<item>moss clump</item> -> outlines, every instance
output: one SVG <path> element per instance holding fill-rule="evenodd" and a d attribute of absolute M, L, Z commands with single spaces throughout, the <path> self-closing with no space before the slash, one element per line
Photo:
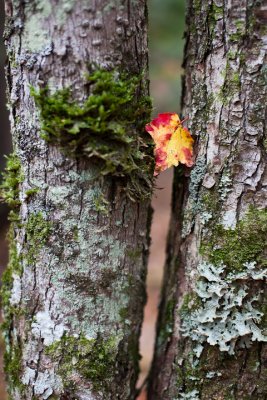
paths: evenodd
<path fill-rule="evenodd" d="M 6 269 L 3 273 L 2 279 L 1 296 L 1 300 L 2 306 L 4 310 L 5 316 L 5 320 L 6 320 L 11 311 L 9 302 L 11 289 L 12 289 L 13 278 L 13 274 L 21 275 L 22 269 L 19 256 L 18 257 L 16 242 L 15 244 L 14 237 L 13 228 L 11 224 L 11 226 L 8 234 L 9 246 L 9 260 L 8 265 Z"/>
<path fill-rule="evenodd" d="M 211 38 L 213 38 L 216 25 L 216 24 L 218 20 L 223 18 L 223 7 L 219 6 L 218 6 L 214 3 L 212 3 L 208 9 L 207 18 L 208 16 L 207 20 L 209 28 L 209 30 L 211 34 Z"/>
<path fill-rule="evenodd" d="M 245 262 L 257 262 L 258 267 L 262 267 L 267 266 L 266 256 L 267 248 L 267 243 L 266 239 L 267 235 L 267 209 L 260 209 L 250 208 L 244 219 L 238 222 L 235 229 L 226 229 L 220 225 L 216 225 L 213 227 L 212 234 L 206 239 L 201 248 L 201 253 L 206 256 L 213 265 L 219 265 L 222 263 L 226 266 L 228 270 L 243 270 Z"/>
<path fill-rule="evenodd" d="M 193 292 L 191 293 L 186 293 L 183 298 L 183 302 L 179 310 L 179 313 L 182 319 L 188 315 L 188 314 L 197 309 L 201 306 L 201 301 L 197 294 Z"/>
<path fill-rule="evenodd" d="M 122 308 L 119 310 L 119 314 L 122 322 L 125 322 L 125 319 L 126 321 L 129 315 L 129 311 L 128 308 L 124 307 L 126 308 Z"/>
<path fill-rule="evenodd" d="M 39 192 L 39 188 L 34 188 L 26 190 L 25 194 L 27 199 L 27 200 L 33 196 L 35 194 Z"/>
<path fill-rule="evenodd" d="M 50 233 L 51 229 L 51 223 L 46 220 L 41 212 L 30 215 L 26 223 L 25 229 L 26 235 L 27 247 L 28 251 L 25 257 L 28 263 L 32 263 L 36 261 L 36 257 L 37 257 L 40 250 L 46 242 Z"/>
<path fill-rule="evenodd" d="M 19 387 L 22 385 L 19 378 L 19 370 L 21 363 L 22 351 L 21 346 L 17 345 L 12 345 L 12 347 L 10 351 L 6 351 L 4 355 L 4 370 L 8 378 L 9 384 L 13 386 L 14 387 Z"/>
<path fill-rule="evenodd" d="M 20 161 L 16 154 L 12 152 L 7 158 L 6 166 L 5 170 L 3 174 L 3 180 L 0 186 L 0 195 L 4 202 L 5 201 L 8 206 L 13 209 L 18 207 L 20 205 L 19 194 L 19 184 L 22 182 L 23 178 Z"/>
<path fill-rule="evenodd" d="M 115 368 L 117 351 L 116 338 L 112 337 L 105 339 L 99 337 L 96 339 L 88 339 L 83 336 L 77 338 L 70 336 L 64 335 L 61 340 L 46 348 L 46 352 L 52 359 L 58 363 L 59 367 L 59 373 L 62 378 L 65 387 L 63 388 L 71 391 L 77 389 L 75 386 L 75 373 L 78 373 L 89 381 L 95 390 L 108 390 L 109 383 L 114 379 L 114 372 Z"/>
<path fill-rule="evenodd" d="M 128 338 L 128 348 L 129 356 L 128 356 L 126 354 L 121 351 L 120 352 L 119 357 L 120 355 L 119 363 L 123 368 L 127 368 L 127 361 L 128 357 L 131 362 L 132 360 L 133 366 L 133 368 L 137 378 L 138 374 L 140 370 L 139 365 L 139 363 L 142 357 L 139 352 L 139 343 L 138 338 L 137 338 L 135 333 L 131 332 L 131 333 Z"/>
<path fill-rule="evenodd" d="M 220 90 L 218 94 L 218 98 L 222 103 L 223 105 L 227 105 L 232 98 L 235 94 L 240 92 L 241 88 L 240 74 L 238 72 L 234 72 L 231 67 L 229 62 L 230 58 L 228 58 L 226 66 L 225 74 L 224 72 L 225 78 L 224 83 Z"/>
<path fill-rule="evenodd" d="M 130 259 L 134 261 L 139 259 L 139 258 L 142 254 L 143 252 L 141 248 L 134 248 L 126 250 L 126 254 Z"/>
<path fill-rule="evenodd" d="M 53 94 L 49 94 L 49 89 L 45 88 L 38 91 L 32 88 L 31 92 L 41 112 L 43 138 L 49 142 L 56 144 L 69 156 L 89 158 L 99 164 L 102 175 L 110 175 L 124 180 L 124 186 L 130 197 L 141 198 L 149 196 L 152 188 L 151 178 L 153 173 L 152 145 L 149 137 L 144 130 L 145 123 L 150 119 L 151 105 L 150 97 L 137 98 L 142 85 L 140 77 L 132 76 L 114 71 L 107 71 L 100 69 L 88 76 L 86 84 L 89 88 L 90 94 L 81 105 L 75 101 L 69 88 L 57 91 Z M 143 133 L 137 136 L 136 131 Z"/>
<path fill-rule="evenodd" d="M 109 204 L 108 200 L 104 197 L 103 193 L 100 192 L 95 195 L 93 201 L 94 201 L 95 209 L 98 212 L 102 214 L 107 215 L 109 214 Z"/>

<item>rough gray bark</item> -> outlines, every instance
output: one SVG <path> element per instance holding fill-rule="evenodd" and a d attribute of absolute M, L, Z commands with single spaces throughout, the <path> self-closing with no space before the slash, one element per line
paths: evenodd
<path fill-rule="evenodd" d="M 188 27 L 185 54 L 185 73 L 183 103 L 183 115 L 189 115 L 189 129 L 196 137 L 196 162 L 189 179 L 177 171 L 174 181 L 172 213 L 167 250 L 167 257 L 154 360 L 150 377 L 149 400 L 198 399 L 267 399 L 266 294 L 265 282 L 266 276 L 266 192 L 267 179 L 266 160 L 266 9 L 263 1 L 219 1 L 210 1 L 189 0 L 187 14 Z"/>
<path fill-rule="evenodd" d="M 92 1 L 38 0 L 27 2 L 16 0 L 6 0 L 6 42 L 8 57 L 7 76 L 13 144 L 21 165 L 18 220 L 13 223 L 14 242 L 11 244 L 18 268 L 9 267 L 12 278 L 9 301 L 4 312 L 10 316 L 6 323 L 5 335 L 7 342 L 6 367 L 10 394 L 14 400 L 31 399 L 134 399 L 138 369 L 138 342 L 145 298 L 145 283 L 149 224 L 149 200 L 135 203 L 129 200 L 119 182 L 111 178 L 95 179 L 96 169 L 90 161 L 65 156 L 56 146 L 50 145 L 40 138 L 40 121 L 39 112 L 30 93 L 30 86 L 47 85 L 54 90 L 70 86 L 77 100 L 82 101 L 87 94 L 83 79 L 89 64 L 94 63 L 103 68 L 120 67 L 134 75 L 147 72 L 146 0 L 116 1 L 96 0 Z M 147 94 L 147 85 L 144 85 L 142 96 Z M 96 203 L 103 200 L 102 206 Z"/>

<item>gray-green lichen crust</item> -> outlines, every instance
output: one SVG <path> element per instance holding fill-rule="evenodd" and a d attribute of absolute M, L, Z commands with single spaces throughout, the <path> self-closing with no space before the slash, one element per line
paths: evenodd
<path fill-rule="evenodd" d="M 237 225 L 235 229 L 226 229 L 218 225 L 213 228 L 213 233 L 203 247 L 203 257 L 209 261 L 202 261 L 197 268 L 197 277 L 194 297 L 191 298 L 187 296 L 181 309 L 182 324 L 181 329 L 183 336 L 191 338 L 195 344 L 194 349 L 195 354 L 199 357 L 205 343 L 219 347 L 220 351 L 225 351 L 232 355 L 235 353 L 235 348 L 250 348 L 252 341 L 267 342 L 267 337 L 263 326 L 264 314 L 260 306 L 263 294 L 261 282 L 267 277 L 266 258 L 267 214 L 266 210 L 259 210 L 251 208 L 244 218 Z"/>
<path fill-rule="evenodd" d="M 48 87 L 38 90 L 30 89 L 40 110 L 42 125 L 42 137 L 49 142 L 59 145 L 64 152 L 71 156 L 89 158 L 100 166 L 101 174 L 115 177 L 123 180 L 126 191 L 131 198 L 142 198 L 150 196 L 152 185 L 151 179 L 153 168 L 153 162 L 151 141 L 145 132 L 144 127 L 150 116 L 151 108 L 151 102 L 149 96 L 144 96 L 137 101 L 138 93 L 142 87 L 142 77 L 132 76 L 114 71 L 107 71 L 98 69 L 87 76 L 85 84 L 88 90 L 88 97 L 80 104 L 74 100 L 70 89 L 66 88 L 51 94 Z"/>

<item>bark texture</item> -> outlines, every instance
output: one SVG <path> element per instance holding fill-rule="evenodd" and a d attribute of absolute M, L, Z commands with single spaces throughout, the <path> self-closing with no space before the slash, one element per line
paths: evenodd
<path fill-rule="evenodd" d="M 147 229 L 150 225 L 149 201 L 133 202 L 128 199 L 120 183 L 112 178 L 95 178 L 98 171 L 92 162 L 74 157 L 66 157 L 58 147 L 48 144 L 40 138 L 40 114 L 30 93 L 30 85 L 35 87 L 47 85 L 54 90 L 70 86 L 76 100 L 82 102 L 88 95 L 88 89 L 84 83 L 84 75 L 92 63 L 108 69 L 117 67 L 134 75 L 147 72 L 146 1 L 96 0 L 92 1 L 40 0 L 29 1 L 6 0 L 6 43 L 8 56 L 7 77 L 13 140 L 15 151 L 21 165 L 9 168 L 19 171 L 19 191 L 16 215 L 12 223 L 11 259 L 6 277 L 5 309 L 6 367 L 10 393 L 13 400 L 48 399 L 78 399 L 82 400 L 111 399 L 134 399 L 138 369 L 138 342 L 145 298 L 145 282 L 148 240 Z M 139 95 L 147 95 L 148 88 L 145 84 Z"/>
<path fill-rule="evenodd" d="M 266 190 L 267 180 L 266 157 L 266 6 L 263 1 L 219 1 L 210 1 L 189 0 L 188 4 L 183 105 L 184 115 L 189 115 L 189 129 L 196 137 L 196 162 L 189 179 L 176 170 L 174 182 L 172 213 L 167 250 L 167 257 L 154 360 L 150 377 L 149 400 L 197 399 L 208 400 L 217 399 L 267 399 L 266 290 L 264 283 L 266 276 Z"/>

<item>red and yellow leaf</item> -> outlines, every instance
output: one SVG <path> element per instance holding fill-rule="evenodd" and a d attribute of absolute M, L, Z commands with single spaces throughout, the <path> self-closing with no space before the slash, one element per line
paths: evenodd
<path fill-rule="evenodd" d="M 159 114 L 151 123 L 146 125 L 146 130 L 152 137 L 155 143 L 155 147 L 154 152 L 156 164 L 155 171 L 155 175 L 163 171 L 172 166 L 176 166 L 180 163 L 184 164 L 190 167 L 193 165 L 193 145 L 194 141 L 188 130 L 182 124 L 178 115 L 174 113 L 165 113 L 163 114 Z"/>

